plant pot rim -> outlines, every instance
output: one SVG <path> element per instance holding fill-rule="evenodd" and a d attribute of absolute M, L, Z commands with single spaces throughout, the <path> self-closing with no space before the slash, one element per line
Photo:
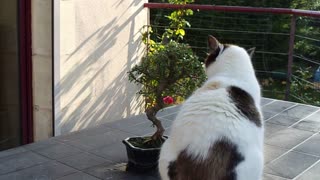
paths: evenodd
<path fill-rule="evenodd" d="M 152 151 L 161 149 L 161 147 L 155 148 L 142 148 L 134 146 L 129 142 L 129 139 L 136 138 L 151 137 L 149 136 L 130 136 L 132 137 L 128 137 L 126 138 L 122 141 L 124 145 L 125 144 L 127 146 L 128 146 L 136 150 L 143 151 Z M 168 137 L 169 136 L 164 136 L 166 135 L 162 136 L 167 139 Z"/>

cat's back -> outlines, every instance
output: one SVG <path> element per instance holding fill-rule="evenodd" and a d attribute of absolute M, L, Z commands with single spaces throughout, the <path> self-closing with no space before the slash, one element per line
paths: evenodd
<path fill-rule="evenodd" d="M 204 141 L 209 141 L 213 142 L 222 137 L 225 137 L 233 141 L 240 143 L 242 142 L 247 143 L 250 141 L 258 142 L 263 134 L 262 127 L 262 119 L 260 110 L 256 106 L 252 97 L 245 91 L 239 87 L 231 86 L 213 89 L 211 85 L 208 87 L 202 87 L 196 92 L 185 102 L 172 125 L 172 129 L 175 129 L 170 133 L 170 137 L 174 138 L 175 136 L 180 138 L 180 144 L 183 146 L 194 147 L 195 151 L 200 151 L 199 149 L 210 148 L 205 144 L 204 146 Z"/>
<path fill-rule="evenodd" d="M 218 180 L 227 179 L 234 179 L 242 174 L 236 172 L 236 167 L 245 160 L 262 161 L 260 153 L 257 157 L 254 155 L 261 152 L 263 132 L 261 128 L 260 113 L 256 107 L 253 98 L 247 93 L 240 88 L 234 86 L 213 89 L 213 86 L 199 88 L 183 105 L 173 124 L 170 137 L 165 144 L 162 150 L 162 156 L 159 161 L 166 159 L 168 172 L 170 179 L 176 179 L 172 177 L 177 177 L 184 179 L 198 179 L 205 180 L 214 179 Z M 160 162 L 161 167 L 166 163 Z M 245 112 L 248 109 L 249 113 Z M 249 157 L 251 153 L 253 156 Z"/>
<path fill-rule="evenodd" d="M 260 108 L 256 106 L 256 104 L 252 96 L 246 91 L 239 87 L 230 85 L 225 87 L 220 87 L 218 82 L 213 82 L 207 84 L 200 88 L 190 97 L 187 100 L 183 105 L 174 122 L 173 127 L 180 128 L 182 124 L 188 124 L 193 123 L 193 125 L 198 124 L 209 124 L 205 127 L 215 126 L 219 126 L 219 121 L 227 124 L 223 127 L 230 127 L 227 123 L 231 123 L 234 125 L 241 122 L 240 119 L 244 119 L 249 118 L 249 123 L 253 123 L 257 126 L 261 127 L 261 115 Z M 241 123 L 248 123 L 246 120 Z"/>
<path fill-rule="evenodd" d="M 228 93 L 226 88 L 222 88 L 210 89 L 207 87 L 203 87 L 199 89 L 191 96 L 185 101 L 177 117 L 183 116 L 187 117 L 188 116 L 199 116 L 203 115 L 207 116 L 213 113 L 213 112 L 217 112 L 222 111 L 222 110 L 227 108 L 227 109 L 231 110 L 232 106 L 231 108 L 228 97 Z M 176 118 L 176 121 L 180 121 L 180 118 Z"/>

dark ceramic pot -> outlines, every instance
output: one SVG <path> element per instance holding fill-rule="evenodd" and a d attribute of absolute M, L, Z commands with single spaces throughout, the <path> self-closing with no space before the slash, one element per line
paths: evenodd
<path fill-rule="evenodd" d="M 131 171 L 138 172 L 142 173 L 151 171 L 157 168 L 158 166 L 158 162 L 160 151 L 161 148 L 152 148 L 146 149 L 138 147 L 133 146 L 129 141 L 131 138 L 140 138 L 138 137 L 129 137 L 122 141 L 125 144 L 127 152 L 128 162 L 126 171 Z M 164 140 L 168 138 L 164 136 Z"/>

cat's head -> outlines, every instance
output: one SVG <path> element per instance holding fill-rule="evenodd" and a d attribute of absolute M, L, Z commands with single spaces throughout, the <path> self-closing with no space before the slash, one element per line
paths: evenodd
<path fill-rule="evenodd" d="M 254 54 L 255 48 L 251 48 L 247 51 L 243 48 L 236 45 L 230 44 L 223 44 L 219 42 L 216 38 L 210 35 L 209 35 L 208 39 L 209 53 L 207 58 L 205 61 L 206 72 L 209 78 L 214 75 L 218 73 L 235 73 L 239 69 L 243 69 L 240 71 L 245 72 L 247 68 L 249 71 L 253 70 L 251 62 L 251 58 Z"/>

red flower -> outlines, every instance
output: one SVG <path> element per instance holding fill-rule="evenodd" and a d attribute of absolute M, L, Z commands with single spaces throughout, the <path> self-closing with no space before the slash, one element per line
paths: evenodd
<path fill-rule="evenodd" d="M 175 101 L 174 100 L 171 96 L 167 96 L 163 98 L 163 102 L 166 104 L 171 104 Z"/>

